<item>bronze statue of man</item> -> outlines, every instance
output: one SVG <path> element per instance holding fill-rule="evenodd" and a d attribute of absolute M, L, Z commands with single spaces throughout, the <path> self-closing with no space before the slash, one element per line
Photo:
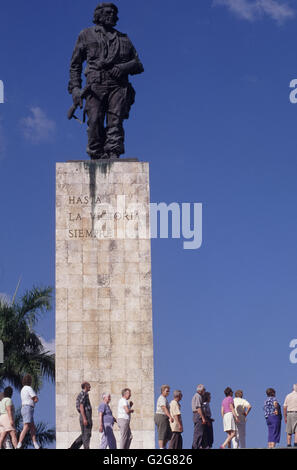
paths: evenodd
<path fill-rule="evenodd" d="M 70 70 L 70 78 L 68 89 L 73 98 L 74 107 L 83 107 L 83 98 L 87 99 L 84 111 L 88 118 L 88 141 L 87 152 L 92 159 L 110 159 L 117 158 L 124 153 L 124 137 L 123 120 L 128 118 L 131 106 L 134 102 L 135 92 L 127 76 L 143 73 L 144 68 L 132 43 L 126 34 L 121 33 L 114 28 L 118 20 L 118 9 L 113 3 L 100 3 L 95 9 L 93 22 L 95 26 L 85 29 L 80 33 L 72 56 Z M 86 86 L 82 91 L 82 69 L 85 60 L 87 64 L 84 73 L 86 77 Z"/>

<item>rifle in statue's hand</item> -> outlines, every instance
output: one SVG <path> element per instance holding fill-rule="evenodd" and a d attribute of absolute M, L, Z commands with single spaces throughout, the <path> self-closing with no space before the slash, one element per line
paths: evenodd
<path fill-rule="evenodd" d="M 76 109 L 80 106 L 81 109 L 82 107 L 82 100 L 85 99 L 88 94 L 90 90 L 90 85 L 87 85 L 80 93 L 81 106 L 78 102 L 74 103 L 68 111 L 67 116 L 70 121 L 72 118 L 76 120 L 82 124 L 82 122 L 75 114 Z"/>

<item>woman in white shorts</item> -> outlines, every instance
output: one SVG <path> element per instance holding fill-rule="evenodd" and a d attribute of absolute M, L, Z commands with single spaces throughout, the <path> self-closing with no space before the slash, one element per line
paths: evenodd
<path fill-rule="evenodd" d="M 235 437 L 236 433 L 236 429 L 235 422 L 239 421 L 237 416 L 235 412 L 233 398 L 233 392 L 231 388 L 227 387 L 224 391 L 225 395 L 225 399 L 222 401 L 221 410 L 223 421 L 224 430 L 227 434 L 227 438 L 224 442 L 219 448 L 224 449 L 227 445 L 231 449 L 231 440 Z"/>

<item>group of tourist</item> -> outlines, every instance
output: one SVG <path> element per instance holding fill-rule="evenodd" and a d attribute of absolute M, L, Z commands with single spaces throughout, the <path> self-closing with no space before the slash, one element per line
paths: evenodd
<path fill-rule="evenodd" d="M 173 400 L 169 403 L 167 398 L 170 392 L 170 385 L 162 385 L 161 389 L 161 393 L 157 401 L 155 417 L 155 423 L 157 427 L 159 448 L 164 450 L 169 442 L 169 449 L 182 449 L 183 445 L 182 435 L 183 427 L 181 413 L 181 406 L 180 402 L 182 398 L 182 392 L 178 390 L 173 391 Z M 213 421 L 210 408 L 211 394 L 205 390 L 204 386 L 201 384 L 197 386 L 197 391 L 193 397 L 192 401 L 192 405 L 194 428 L 194 432 L 192 449 L 211 448 L 213 444 Z"/>
<path fill-rule="evenodd" d="M 164 384 L 161 388 L 161 394 L 157 401 L 155 420 L 157 428 L 159 445 L 160 449 L 165 448 L 169 441 L 169 449 L 182 449 L 182 439 L 181 435 L 183 431 L 180 401 L 183 393 L 179 390 L 173 391 L 173 400 L 169 403 L 167 398 L 170 392 L 170 387 Z M 221 405 L 221 414 L 223 421 L 223 428 L 227 435 L 226 440 L 221 444 L 220 449 L 231 448 L 246 448 L 246 419 L 252 408 L 249 402 L 243 398 L 243 390 L 237 390 L 233 399 L 233 389 L 227 387 L 224 391 L 225 396 Z M 213 421 L 210 406 L 211 394 L 205 390 L 204 385 L 199 384 L 192 400 L 192 406 L 194 429 L 192 449 L 208 449 L 213 447 Z M 268 448 L 274 448 L 280 440 L 282 416 L 281 407 L 276 397 L 276 393 L 273 388 L 269 388 L 265 391 L 267 396 L 263 408 L 268 430 Z M 287 437 L 287 446 L 292 448 L 292 438 L 294 434 L 294 447 L 297 447 L 297 384 L 294 384 L 292 392 L 287 395 L 283 406 Z"/>
<path fill-rule="evenodd" d="M 117 418 L 115 418 L 109 405 L 111 398 L 110 393 L 102 393 L 102 403 L 98 406 L 99 422 L 99 432 L 102 433 L 100 447 L 100 449 L 117 449 L 117 445 L 113 430 L 113 426 L 116 421 L 120 431 L 120 438 L 119 449 L 129 449 L 132 441 L 132 435 L 130 427 L 130 419 L 133 412 L 133 402 L 130 400 L 131 396 L 131 391 L 128 387 L 122 390 L 121 397 L 118 403 L 118 409 Z M 70 449 L 78 449 L 83 445 L 84 449 L 89 449 L 93 425 L 92 418 L 92 409 L 89 397 L 89 392 L 92 386 L 87 382 L 83 382 L 81 386 L 81 391 L 77 397 L 76 402 L 76 408 L 79 414 L 79 419 L 81 430 L 81 435 L 71 444 Z"/>
<path fill-rule="evenodd" d="M 227 438 L 220 448 L 231 447 L 231 440 L 234 448 L 246 448 L 246 443 L 245 432 L 246 418 L 251 409 L 251 405 L 247 401 L 243 399 L 243 392 L 239 390 L 235 393 L 235 397 L 233 400 L 233 392 L 231 388 L 227 387 L 224 392 L 225 398 L 222 403 L 221 411 L 224 424 L 224 429 L 227 433 Z M 280 441 L 282 417 L 281 406 L 276 397 L 276 391 L 272 388 L 267 388 L 266 393 L 267 398 L 264 403 L 263 409 L 268 431 L 268 448 L 274 448 Z M 297 448 L 297 384 L 293 384 L 293 391 L 286 396 L 283 406 L 284 418 L 286 426 L 287 440 L 287 447 L 292 447 L 292 437 L 294 434 L 294 441 L 293 446 Z"/>
<path fill-rule="evenodd" d="M 32 377 L 29 375 L 25 375 L 22 380 L 21 399 L 22 403 L 21 412 L 23 424 L 23 428 L 21 432 L 18 441 L 15 424 L 15 408 L 12 400 L 13 390 L 10 386 L 6 387 L 0 397 L 0 450 L 3 446 L 6 448 L 11 448 L 18 449 L 22 448 L 25 437 L 30 430 L 32 442 L 35 449 L 40 449 L 36 437 L 36 430 L 34 422 L 34 409 L 35 405 L 38 401 L 37 395 L 31 386 L 32 384 Z"/>
<path fill-rule="evenodd" d="M 34 408 L 39 399 L 31 386 L 33 378 L 29 375 L 25 375 L 22 382 L 23 386 L 21 392 L 23 428 L 18 441 L 15 424 L 14 407 L 12 400 L 13 391 L 12 387 L 6 387 L 0 398 L 0 447 L 21 449 L 27 432 L 30 432 L 34 448 L 39 449 L 36 437 L 36 430 L 34 422 Z M 118 403 L 117 418 L 115 418 L 110 407 L 111 393 L 102 393 L 102 403 L 98 406 L 99 426 L 101 437 L 100 449 L 116 449 L 117 445 L 112 426 L 117 423 L 120 433 L 119 449 L 129 449 L 132 441 L 132 435 L 130 425 L 131 416 L 134 412 L 130 388 L 124 388 Z M 182 435 L 183 431 L 183 425 L 181 411 L 181 402 L 183 395 L 181 390 L 175 390 L 169 404 L 170 385 L 162 385 L 160 395 L 157 400 L 156 409 L 154 420 L 157 428 L 159 449 L 164 449 L 169 443 L 169 449 L 183 449 Z M 233 399 L 233 389 L 227 387 L 224 391 L 225 396 L 221 405 L 221 414 L 223 421 L 223 428 L 228 436 L 219 448 L 246 448 L 246 419 L 252 408 L 250 404 L 243 396 L 243 390 L 237 390 Z M 191 403 L 194 427 L 192 449 L 210 449 L 213 445 L 213 420 L 210 405 L 211 395 L 201 383 L 197 388 Z M 92 419 L 92 408 L 89 398 L 91 386 L 88 382 L 82 382 L 81 390 L 76 400 L 76 408 L 79 414 L 81 433 L 69 449 L 76 449 L 82 447 L 89 450 L 93 424 Z M 268 448 L 274 448 L 280 441 L 282 418 L 282 410 L 273 388 L 269 388 L 265 391 L 267 396 L 263 408 L 268 430 Z M 297 384 L 293 384 L 293 391 L 286 396 L 283 406 L 283 411 L 286 427 L 288 447 L 297 447 Z M 292 444 L 292 435 L 295 439 Z"/>
<path fill-rule="evenodd" d="M 124 388 L 118 404 L 117 419 L 113 414 L 109 404 L 111 400 L 111 393 L 103 393 L 102 402 L 98 408 L 99 420 L 99 430 L 102 435 L 100 449 L 116 449 L 117 445 L 112 426 L 117 422 L 120 433 L 119 449 L 129 449 L 132 439 L 130 424 L 131 414 L 134 412 L 130 388 Z M 181 402 L 183 395 L 181 390 L 174 390 L 173 397 L 169 404 L 168 398 L 170 391 L 170 385 L 162 385 L 160 395 L 157 400 L 156 409 L 154 420 L 157 428 L 159 448 L 183 449 L 183 442 L 182 438 L 183 428 L 181 409 Z M 243 390 L 237 390 L 233 399 L 233 389 L 227 387 L 224 391 L 225 396 L 221 405 L 221 414 L 223 422 L 223 428 L 227 435 L 226 439 L 220 447 L 221 449 L 230 448 L 246 448 L 246 419 L 252 408 L 250 404 L 243 396 Z M 212 449 L 214 439 L 213 432 L 213 420 L 210 405 L 211 395 L 201 383 L 197 388 L 191 403 L 194 427 L 192 449 Z M 81 385 L 82 389 L 76 400 L 76 408 L 79 414 L 81 434 L 73 443 L 69 449 L 77 449 L 83 445 L 85 449 L 89 449 L 92 427 L 92 410 L 89 398 L 90 385 L 87 381 Z M 269 388 L 265 391 L 267 396 L 263 408 L 268 430 L 268 447 L 273 448 L 280 440 L 282 415 L 280 406 L 274 389 Z M 292 447 L 292 436 L 295 435 L 293 446 L 297 447 L 297 384 L 293 384 L 293 391 L 286 396 L 283 407 L 287 436 L 287 446 Z"/>

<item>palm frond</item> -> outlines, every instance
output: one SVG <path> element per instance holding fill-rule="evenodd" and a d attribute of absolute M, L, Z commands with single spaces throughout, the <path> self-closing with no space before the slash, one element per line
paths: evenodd
<path fill-rule="evenodd" d="M 14 295 L 12 300 L 12 304 L 14 304 L 16 297 L 21 281 L 22 275 L 19 279 Z"/>
<path fill-rule="evenodd" d="M 38 355 L 38 361 L 40 365 L 40 374 L 44 377 L 53 382 L 54 382 L 55 378 L 55 354 L 49 354 L 45 352 Z"/>
<path fill-rule="evenodd" d="M 4 345 L 4 363 L 0 365 L 0 384 L 6 381 L 10 382 L 13 386 L 19 390 L 22 386 L 21 382 L 23 374 L 30 374 L 32 377 L 32 384 L 37 392 L 42 387 L 42 381 L 44 377 L 52 381 L 55 379 L 55 356 L 45 350 L 40 337 L 34 332 L 33 328 L 41 312 L 48 310 L 51 304 L 51 294 L 52 290 L 50 287 L 42 288 L 38 288 L 34 287 L 31 291 L 27 291 L 23 297 L 15 304 L 0 303 L 0 337 Z"/>
<path fill-rule="evenodd" d="M 16 309 L 18 310 L 20 319 L 25 319 L 29 324 L 32 328 L 36 323 L 40 314 L 51 309 L 51 300 L 52 288 L 50 287 L 43 288 L 33 287 L 30 291 L 26 291 L 26 292 L 16 305 Z"/>

